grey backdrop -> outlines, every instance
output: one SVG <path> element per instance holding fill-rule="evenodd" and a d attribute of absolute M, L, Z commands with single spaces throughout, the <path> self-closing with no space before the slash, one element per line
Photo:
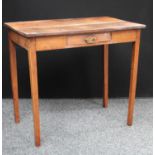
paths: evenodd
<path fill-rule="evenodd" d="M 31 20 L 41 19 L 78 17 L 101 16 L 111 16 L 146 24 L 147 28 L 142 32 L 141 41 L 140 55 L 138 81 L 137 96 L 149 97 L 152 96 L 153 73 L 152 30 L 152 11 L 153 9 L 152 0 L 110 0 L 65 0 L 67 1 L 58 0 L 54 1 L 50 0 L 32 0 L 28 1 L 22 0 L 3 0 L 3 22 Z M 99 47 L 78 48 L 63 50 L 59 50 L 51 52 L 43 52 L 38 54 L 39 91 L 40 97 L 64 98 L 68 98 L 73 97 L 77 98 L 90 97 L 102 97 L 103 79 L 103 46 L 97 46 Z M 110 46 L 109 59 L 109 93 L 110 97 L 128 97 L 131 54 L 131 44 L 117 44 Z M 25 50 L 17 46 L 17 52 L 19 84 L 19 94 L 21 98 L 30 97 L 29 74 L 28 69 L 27 54 Z M 3 85 L 3 98 L 11 98 L 9 65 L 9 58 L 7 45 L 6 28 L 3 27 L 3 46 L 2 53 L 3 63 L 2 67 L 3 75 L 2 73 Z"/>

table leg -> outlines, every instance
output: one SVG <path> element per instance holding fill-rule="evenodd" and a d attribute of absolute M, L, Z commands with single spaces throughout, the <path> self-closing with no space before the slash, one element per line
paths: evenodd
<path fill-rule="evenodd" d="M 15 122 L 18 123 L 20 122 L 19 105 L 18 90 L 18 84 L 17 69 L 16 54 L 15 44 L 12 41 L 9 36 L 8 34 L 9 49 L 10 57 L 10 70 L 11 78 L 12 92 L 13 96 L 14 110 Z"/>
<path fill-rule="evenodd" d="M 103 63 L 104 69 L 104 83 L 103 96 L 104 96 L 103 103 L 103 107 L 105 107 L 105 109 L 108 105 L 108 61 L 109 57 L 108 56 L 109 52 L 108 54 L 109 50 L 108 52 L 109 46 L 110 45 L 104 45 L 104 54 L 103 61 L 104 65 Z"/>
<path fill-rule="evenodd" d="M 128 109 L 128 118 L 127 123 L 130 127 L 132 125 L 133 119 L 133 114 L 135 101 L 136 89 L 137 78 L 138 64 L 139 53 L 140 39 L 140 31 L 137 31 L 137 36 L 136 40 L 133 44 L 132 55 L 131 70 L 130 81 L 129 98 Z"/>
<path fill-rule="evenodd" d="M 31 40 L 29 45 L 28 54 L 29 65 L 30 79 L 31 88 L 32 104 L 33 117 L 34 123 L 34 130 L 35 140 L 35 144 L 36 146 L 40 146 L 40 122 L 39 109 L 38 86 L 38 79 L 37 75 L 38 77 L 37 70 L 37 58 L 35 46 L 35 40 Z"/>

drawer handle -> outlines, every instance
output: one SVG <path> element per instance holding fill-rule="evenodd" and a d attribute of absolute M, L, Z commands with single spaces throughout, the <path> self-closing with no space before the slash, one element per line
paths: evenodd
<path fill-rule="evenodd" d="M 89 37 L 83 40 L 88 44 L 92 44 L 96 42 L 96 38 L 94 37 Z"/>

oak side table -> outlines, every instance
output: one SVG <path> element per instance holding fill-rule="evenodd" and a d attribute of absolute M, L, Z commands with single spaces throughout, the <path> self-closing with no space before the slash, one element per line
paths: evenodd
<path fill-rule="evenodd" d="M 122 20 L 110 17 L 90 17 L 88 18 L 60 19 L 44 20 L 35 21 L 15 22 L 9 22 L 4 24 L 8 29 L 8 37 L 10 56 L 10 66 L 13 98 L 14 108 L 15 122 L 18 123 L 20 122 L 19 110 L 18 87 L 17 71 L 16 60 L 16 54 L 15 43 L 26 49 L 28 54 L 29 67 L 30 77 L 31 90 L 32 102 L 32 107 L 34 123 L 34 129 L 35 145 L 40 147 L 40 126 L 39 105 L 38 88 L 37 65 L 37 52 L 50 50 L 70 48 L 78 47 L 93 46 L 103 45 L 104 49 L 103 66 L 104 64 L 103 101 L 103 106 L 106 107 L 108 106 L 108 50 L 109 44 L 132 42 L 132 55 L 131 66 L 130 85 L 129 94 L 128 115 L 127 124 L 132 126 L 136 89 L 138 62 L 140 41 L 140 37 L 141 29 L 145 28 L 145 25 Z"/>

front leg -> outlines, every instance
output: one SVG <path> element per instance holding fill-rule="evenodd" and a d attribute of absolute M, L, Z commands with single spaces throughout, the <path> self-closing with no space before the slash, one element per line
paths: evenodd
<path fill-rule="evenodd" d="M 130 127 L 132 125 L 133 119 L 133 114 L 135 101 L 136 89 L 137 78 L 138 64 L 139 54 L 140 38 L 140 30 L 138 30 L 136 36 L 136 40 L 133 44 L 132 55 L 131 70 L 130 81 L 129 99 L 128 108 L 128 118 L 127 123 Z"/>
<path fill-rule="evenodd" d="M 40 123 L 39 108 L 39 104 L 38 87 L 38 82 L 37 65 L 37 59 L 35 43 L 35 39 L 30 39 L 28 51 L 29 68 L 30 76 L 31 93 L 32 101 L 32 107 L 34 123 L 34 130 L 35 140 L 35 144 L 36 146 L 40 146 Z"/>
<path fill-rule="evenodd" d="M 13 100 L 14 110 L 15 122 L 18 123 L 20 122 L 19 105 L 18 90 L 18 83 L 17 68 L 16 52 L 15 44 L 12 42 L 11 37 L 11 35 L 8 31 L 8 40 L 9 46 L 10 62 L 10 66 L 11 82 L 12 88 Z"/>

